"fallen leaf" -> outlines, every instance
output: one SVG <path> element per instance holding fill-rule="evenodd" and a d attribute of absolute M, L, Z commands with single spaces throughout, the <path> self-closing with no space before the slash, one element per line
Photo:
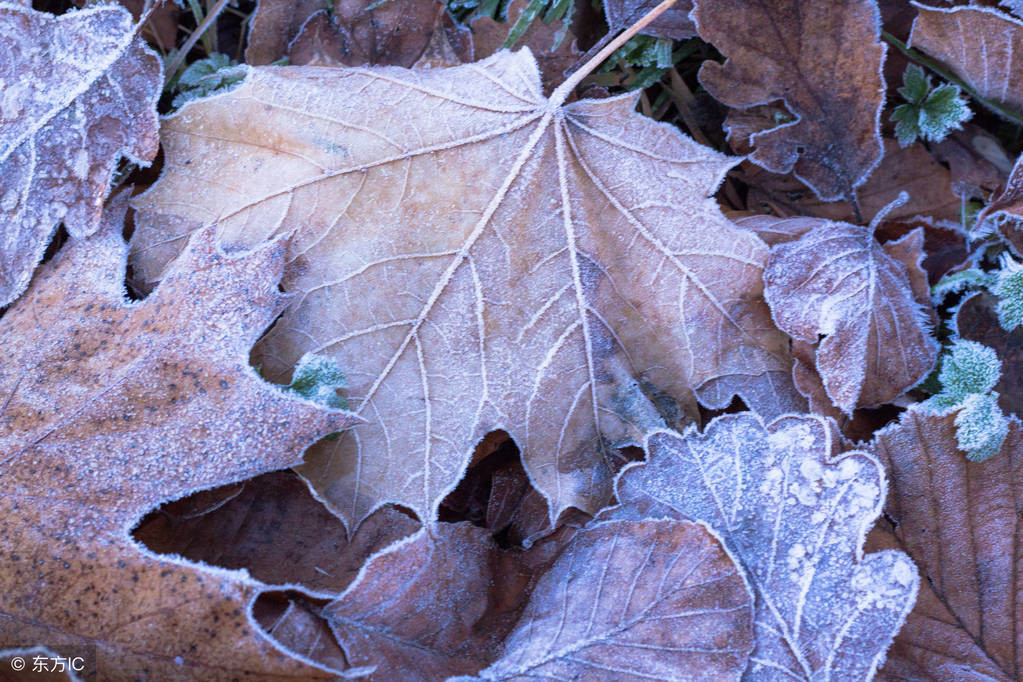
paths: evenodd
<path fill-rule="evenodd" d="M 552 521 L 571 505 L 593 514 L 610 500 L 612 475 L 624 460 L 612 446 L 639 440 L 639 432 L 664 421 L 647 397 L 656 389 L 684 402 L 695 395 L 711 407 L 725 407 L 737 392 L 752 408 L 776 415 L 800 403 L 791 383 L 787 341 L 773 326 L 761 296 L 766 247 L 756 236 L 727 222 L 711 196 L 733 161 L 635 113 L 635 95 L 561 105 L 566 92 L 543 98 L 533 57 L 522 51 L 500 53 L 485 62 L 447 69 L 326 69 L 311 67 L 256 69 L 232 92 L 188 104 L 164 126 L 165 171 L 160 181 L 137 201 L 134 264 L 143 281 L 155 281 L 186 235 L 205 222 L 219 220 L 220 235 L 229 245 L 257 244 L 271 234 L 297 230 L 285 289 L 298 295 L 255 353 L 267 376 L 284 382 L 298 358 L 311 349 L 334 358 L 349 379 L 349 402 L 372 423 L 310 451 L 302 472 L 349 527 L 388 500 L 406 506 L 429 524 L 438 504 L 457 484 L 479 439 L 498 428 L 515 438 L 531 481 L 549 499 Z"/>
<path fill-rule="evenodd" d="M 943 62 L 960 78 L 981 97 L 1006 106 L 1015 111 L 1023 111 L 1023 80 L 1020 69 L 1015 63 L 1018 53 L 1023 50 L 1023 22 L 994 8 L 967 6 L 944 8 L 926 6 L 913 2 L 918 11 L 908 44 Z"/>
<path fill-rule="evenodd" d="M 909 195 L 908 201 L 890 209 L 886 216 L 886 220 L 907 219 L 923 215 L 928 217 L 959 220 L 962 207 L 961 199 L 954 194 L 951 173 L 919 142 L 903 149 L 894 140 L 884 139 L 885 156 L 863 185 L 857 188 L 856 193 L 859 209 L 865 221 L 870 221 L 881 211 L 887 208 L 903 191 Z M 750 187 L 746 205 L 752 210 L 763 210 L 763 206 L 770 206 L 775 213 L 784 217 L 800 215 L 845 222 L 858 222 L 855 208 L 847 201 L 822 201 L 807 191 L 805 185 L 792 175 L 779 175 L 756 168 L 756 172 L 748 172 L 745 179 Z M 728 121 L 734 120 L 730 114 Z"/>
<path fill-rule="evenodd" d="M 893 533 L 901 547 L 914 559 L 932 590 L 912 613 L 889 654 L 886 669 L 918 669 L 929 679 L 1018 679 L 1020 673 L 1017 628 L 1021 615 L 1017 596 L 1023 588 L 1016 566 L 1023 494 L 1021 490 L 1023 441 L 1018 421 L 1014 419 L 1001 453 L 981 463 L 969 462 L 957 448 L 955 414 L 931 414 L 913 405 L 898 422 L 878 433 L 875 448 L 890 473 L 890 493 L 884 511 L 895 524 Z"/>
<path fill-rule="evenodd" d="M 0 8 L 0 107 L 0 308 L 7 305 L 23 292 L 53 233 L 62 221 L 72 237 L 83 238 L 97 230 L 116 164 L 123 157 L 143 165 L 155 156 L 158 148 L 156 101 L 162 88 L 162 69 L 159 58 L 136 36 L 130 13 L 117 6 L 100 6 L 56 16 L 5 3 Z"/>
<path fill-rule="evenodd" d="M 132 533 L 134 538 L 156 553 L 177 555 L 189 560 L 229 569 L 244 569 L 262 583 L 299 585 L 311 591 L 340 594 L 355 577 L 365 560 L 375 552 L 418 530 L 419 522 L 392 507 L 382 507 L 364 521 L 350 541 L 342 523 L 311 495 L 305 482 L 290 470 L 273 472 L 236 484 L 199 492 L 187 498 L 170 502 L 148 515 Z"/>
<path fill-rule="evenodd" d="M 646 35 L 677 40 L 683 40 L 697 36 L 696 26 L 688 16 L 693 7 L 693 0 L 679 0 L 643 29 L 642 33 Z M 617 33 L 627 28 L 640 19 L 659 4 L 659 0 L 604 0 L 605 17 L 611 33 Z"/>
<path fill-rule="evenodd" d="M 550 92 L 565 79 L 565 72 L 574 66 L 582 55 L 577 45 L 577 39 L 572 26 L 566 26 L 564 20 L 555 20 L 547 24 L 540 20 L 534 20 L 516 44 L 528 47 L 538 63 L 545 93 Z M 470 25 L 473 34 L 474 56 L 477 61 L 491 56 L 503 49 L 509 32 L 529 4 L 531 0 L 512 0 L 506 10 L 507 22 L 499 22 L 486 16 L 477 17 Z"/>
<path fill-rule="evenodd" d="M 6 567 L 0 575 L 0 646 L 79 644 L 94 646 L 101 679 L 134 679 L 143 672 L 156 679 L 225 679 L 246 674 L 315 677 L 324 673 L 291 659 L 256 632 L 247 609 L 263 586 L 243 572 L 224 571 L 147 553 L 128 536 L 141 515 L 164 500 L 298 463 L 303 449 L 319 437 L 352 424 L 354 416 L 296 398 L 261 380 L 248 364 L 249 348 L 284 303 L 276 287 L 284 264 L 284 245 L 278 240 L 246 256 L 230 257 L 215 248 L 211 229 L 198 233 L 152 295 L 140 303 L 124 299 L 123 282 L 127 248 L 120 236 L 126 204 L 118 200 L 97 235 L 70 244 L 39 270 L 25 294 L 0 319 L 0 395 L 4 395 L 0 437 L 3 451 L 0 544 Z"/>
<path fill-rule="evenodd" d="M 939 162 L 948 165 L 951 177 L 951 187 L 954 194 L 964 200 L 977 199 L 988 201 L 1004 184 L 1013 165 L 998 140 L 975 124 L 966 121 L 962 130 L 953 131 L 945 140 L 931 146 L 932 153 Z"/>
<path fill-rule="evenodd" d="M 252 65 L 265 65 L 279 60 L 287 56 L 289 43 L 293 40 L 309 17 L 320 10 L 326 10 L 330 4 L 327 0 L 257 0 L 255 12 L 251 16 L 245 54 L 245 63 Z"/>
<path fill-rule="evenodd" d="M 937 359 L 939 346 L 931 331 L 930 299 L 924 273 L 920 267 L 922 231 L 915 231 L 903 239 L 915 239 L 913 268 L 897 258 L 902 240 L 881 246 L 874 238 L 872 228 L 824 221 L 796 241 L 775 245 L 764 273 L 765 296 L 777 326 L 794 338 L 811 344 L 823 335 L 816 354 L 817 370 L 833 403 L 848 414 L 856 407 L 887 403 L 927 377 Z"/>
<path fill-rule="evenodd" d="M 736 109 L 782 101 L 795 118 L 749 138 L 754 150 L 749 159 L 774 173 L 792 172 L 824 200 L 850 199 L 882 158 L 882 146 L 878 128 L 884 90 L 881 68 L 886 49 L 880 41 L 880 18 L 876 4 L 870 0 L 834 0 L 823 3 L 808 3 L 797 0 L 770 0 L 753 4 L 741 0 L 696 0 L 692 15 L 702 39 L 711 43 L 728 58 L 723 64 L 706 61 L 699 72 L 699 80 L 716 99 Z"/>
<path fill-rule="evenodd" d="M 323 9 L 309 15 L 289 44 L 287 54 L 291 64 L 302 65 L 309 64 L 331 66 L 345 65 L 354 66 L 373 64 L 411 67 L 424 55 L 435 34 L 444 34 L 445 4 L 439 0 L 421 0 L 381 3 L 375 0 L 343 0 L 334 4 L 333 13 Z M 471 43 L 464 41 L 465 52 L 461 55 L 464 61 L 469 61 L 471 54 Z"/>
<path fill-rule="evenodd" d="M 443 679 L 450 675 L 479 673 L 479 679 L 502 680 L 536 677 L 564 679 L 692 679 L 696 675 L 718 679 L 739 679 L 752 646 L 752 607 L 747 585 L 718 540 L 700 524 L 665 519 L 654 521 L 611 521 L 582 530 L 557 547 L 543 546 L 529 552 L 503 552 L 489 543 L 483 532 L 466 524 L 434 527 L 371 558 L 351 589 L 322 611 L 353 664 L 376 668 L 370 679 Z"/>
<path fill-rule="evenodd" d="M 997 299 L 988 293 L 975 293 L 964 299 L 957 307 L 953 320 L 958 337 L 967 340 L 975 341 L 995 350 L 1001 363 L 1001 378 L 993 390 L 998 393 L 998 403 L 1006 413 L 1023 415 L 1023 328 L 1018 327 L 1010 332 L 1006 332 L 999 323 L 997 312 Z"/>
<path fill-rule="evenodd" d="M 884 243 L 900 239 L 918 229 L 923 231 L 923 261 L 919 264 L 927 274 L 928 285 L 934 285 L 950 272 L 964 263 L 970 256 L 965 232 L 958 223 L 936 220 L 926 217 L 918 217 L 910 220 L 897 220 L 887 219 L 878 223 L 874 234 Z"/>
<path fill-rule="evenodd" d="M 701 434 L 690 428 L 684 435 L 664 430 L 647 436 L 648 461 L 625 469 L 617 480 L 617 495 L 622 506 L 610 511 L 611 518 L 682 518 L 707 523 L 719 536 L 752 585 L 755 596 L 755 644 L 745 676 L 756 680 L 870 679 L 915 600 L 919 579 L 912 564 L 903 552 L 889 551 L 863 555 L 863 537 L 880 513 L 885 494 L 884 471 L 877 459 L 862 451 L 840 452 L 835 422 L 816 416 L 785 416 L 767 425 L 753 413 L 720 416 L 708 424 Z"/>

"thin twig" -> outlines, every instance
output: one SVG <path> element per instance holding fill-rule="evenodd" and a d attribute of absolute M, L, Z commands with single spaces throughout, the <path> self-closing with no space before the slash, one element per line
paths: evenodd
<path fill-rule="evenodd" d="M 218 2 L 204 20 L 188 38 L 179 51 L 167 66 L 165 73 L 165 86 L 173 79 L 174 75 L 195 44 L 216 20 L 219 15 L 227 5 L 230 0 L 218 0 Z"/>
<path fill-rule="evenodd" d="M 1023 125 L 1023 115 L 1007 108 L 978 94 L 971 86 L 922 53 L 908 46 L 900 40 L 886 31 L 881 31 L 882 38 L 912 60 L 932 71 L 944 79 L 958 86 L 981 104 L 996 113 L 1018 125 Z"/>
<path fill-rule="evenodd" d="M 548 101 L 553 105 L 559 106 L 566 100 L 568 96 L 589 74 L 595 70 L 609 57 L 630 39 L 641 31 L 674 4 L 677 0 L 664 0 L 637 22 L 620 34 L 612 41 L 605 46 L 594 56 L 585 63 L 554 91 Z"/>

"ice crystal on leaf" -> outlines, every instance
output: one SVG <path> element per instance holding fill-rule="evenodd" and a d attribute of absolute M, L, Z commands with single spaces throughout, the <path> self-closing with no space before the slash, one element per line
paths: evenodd
<path fill-rule="evenodd" d="M 1001 378 L 1001 364 L 994 350 L 974 341 L 959 340 L 952 347 L 948 355 L 944 358 L 938 378 L 943 390 L 923 403 L 924 408 L 934 412 L 958 411 L 955 418 L 956 436 L 960 449 L 964 450 L 971 461 L 983 461 L 999 451 L 1008 431 L 1008 422 L 997 403 L 998 394 L 991 391 Z"/>

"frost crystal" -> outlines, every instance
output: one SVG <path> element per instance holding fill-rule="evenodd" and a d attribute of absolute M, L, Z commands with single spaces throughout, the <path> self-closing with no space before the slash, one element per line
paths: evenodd
<path fill-rule="evenodd" d="M 943 361 L 939 375 L 942 391 L 922 404 L 925 408 L 935 412 L 958 410 L 955 420 L 957 441 L 961 449 L 967 452 L 967 458 L 973 461 L 982 461 L 999 452 L 1008 432 L 1008 421 L 997 403 L 998 394 L 991 391 L 1001 377 L 1001 364 L 994 350 L 976 342 L 961 340 L 955 343 Z"/>
<path fill-rule="evenodd" d="M 344 375 L 336 361 L 328 357 L 307 352 L 300 360 L 294 372 L 292 380 L 287 388 L 304 397 L 318 403 L 340 409 L 348 409 L 348 403 L 342 396 L 338 395 L 337 390 L 347 388 L 347 382 Z"/>
<path fill-rule="evenodd" d="M 973 461 L 983 461 L 998 453 L 1008 434 L 1008 421 L 998 405 L 996 392 L 985 394 L 971 394 L 963 400 L 962 407 L 955 419 L 957 441 L 960 448 L 968 453 L 967 458 Z"/>
<path fill-rule="evenodd" d="M 1007 254 L 1003 254 L 1002 267 L 997 276 L 997 280 L 991 288 L 991 292 L 1000 298 L 997 307 L 997 312 L 1000 325 L 1007 331 L 1011 331 L 1017 327 L 1023 325 L 1023 265 Z"/>
<path fill-rule="evenodd" d="M 945 138 L 949 132 L 960 128 L 962 123 L 971 117 L 972 113 L 966 103 L 961 97 L 961 90 L 957 85 L 944 84 L 932 89 L 930 79 L 919 65 L 909 65 L 903 75 L 904 85 L 898 91 L 907 102 L 895 108 L 891 117 L 896 123 L 895 133 L 899 143 L 902 147 L 910 146 L 918 137 L 929 141 L 938 142 Z"/>

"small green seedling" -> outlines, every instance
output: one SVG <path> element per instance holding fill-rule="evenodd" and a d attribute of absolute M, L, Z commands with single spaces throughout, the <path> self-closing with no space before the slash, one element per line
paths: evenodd
<path fill-rule="evenodd" d="M 895 133 L 900 146 L 907 147 L 919 138 L 929 141 L 938 142 L 945 138 L 950 132 L 961 128 L 961 123 L 969 119 L 972 114 L 957 85 L 943 84 L 933 89 L 929 78 L 920 66 L 913 64 L 906 67 L 903 78 L 904 85 L 897 90 L 907 102 L 893 109 L 892 120 L 896 122 Z"/>

